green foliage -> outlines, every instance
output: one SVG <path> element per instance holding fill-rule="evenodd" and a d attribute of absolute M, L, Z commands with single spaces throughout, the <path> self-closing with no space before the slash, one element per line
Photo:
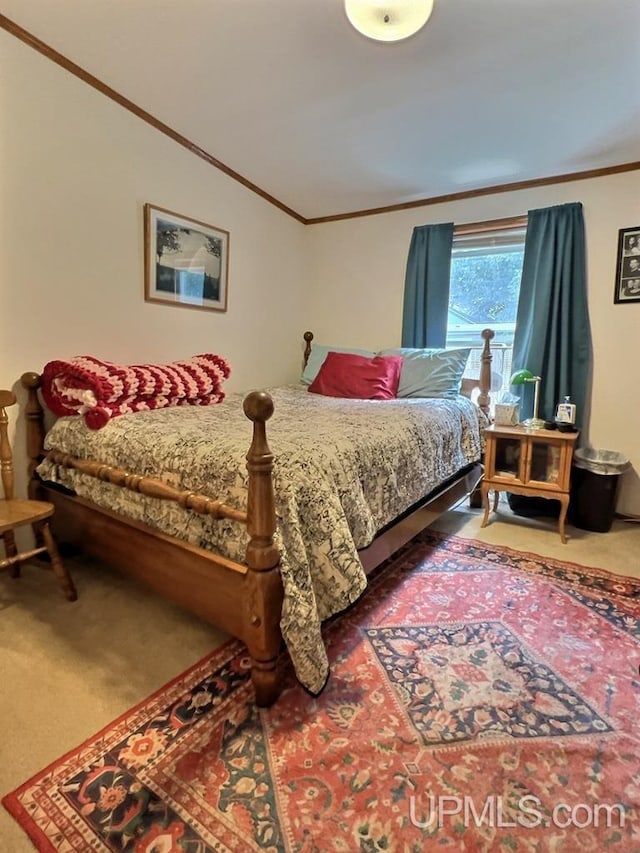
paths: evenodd
<path fill-rule="evenodd" d="M 176 252 L 180 250 L 180 233 L 181 229 L 172 226 L 168 226 L 159 220 L 156 235 L 156 246 L 157 262 L 160 263 L 162 256 L 165 252 Z"/>
<path fill-rule="evenodd" d="M 205 247 L 208 253 L 217 258 L 221 257 L 222 242 L 221 239 L 212 237 L 207 235 L 205 238 Z"/>
<path fill-rule="evenodd" d="M 472 323 L 504 323 L 515 322 L 522 271 L 523 251 L 519 251 L 452 257 L 451 271 L 450 308 L 462 314 Z"/>

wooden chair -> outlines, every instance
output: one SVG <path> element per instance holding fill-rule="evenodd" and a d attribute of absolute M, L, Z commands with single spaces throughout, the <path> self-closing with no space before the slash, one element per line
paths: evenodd
<path fill-rule="evenodd" d="M 0 535 L 4 543 L 6 559 L 0 559 L 0 570 L 9 569 L 13 577 L 18 577 L 20 564 L 46 551 L 50 558 L 53 570 L 67 599 L 73 602 L 78 597 L 71 578 L 61 559 L 50 529 L 48 519 L 54 514 L 54 506 L 49 502 L 15 499 L 13 495 L 14 480 L 11 448 L 8 436 L 8 419 L 6 408 L 16 403 L 16 396 L 12 391 L 0 390 L 0 472 L 5 499 L 0 499 Z M 14 529 L 28 524 L 32 526 L 37 541 L 43 541 L 44 545 L 28 551 L 18 552 L 15 540 Z"/>

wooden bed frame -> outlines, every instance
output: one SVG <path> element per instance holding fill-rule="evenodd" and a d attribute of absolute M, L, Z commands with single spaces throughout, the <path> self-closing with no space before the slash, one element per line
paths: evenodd
<path fill-rule="evenodd" d="M 278 663 L 283 644 L 279 623 L 284 592 L 279 569 L 279 554 L 273 540 L 276 527 L 275 500 L 272 480 L 273 458 L 267 442 L 266 423 L 273 413 L 273 402 L 266 392 L 251 392 L 244 400 L 244 413 L 253 423 L 253 438 L 247 454 L 248 496 L 246 512 L 239 511 L 207 496 L 180 491 L 156 479 L 136 475 L 98 462 L 77 459 L 58 451 L 44 452 L 44 411 L 38 392 L 42 381 L 38 373 L 24 373 L 21 382 L 28 392 L 26 421 L 31 497 L 51 501 L 57 509 L 51 523 L 58 540 L 81 547 L 84 551 L 143 582 L 162 595 L 246 643 L 252 665 L 252 679 L 258 706 L 269 706 L 279 696 L 281 681 Z M 38 478 L 35 469 L 45 455 L 57 464 L 72 467 L 97 478 L 146 495 L 175 502 L 194 511 L 245 523 L 250 536 L 243 565 L 168 535 L 142 523 L 127 519 Z M 474 489 L 479 483 L 483 468 L 478 462 L 431 494 L 379 534 L 369 546 L 358 553 L 367 574 Z M 481 333 L 484 341 L 479 381 L 464 381 L 463 393 L 469 395 L 472 388 L 479 387 L 478 406 L 488 410 L 491 369 L 490 342 L 495 333 L 487 328 Z M 306 331 L 304 359 L 306 366 L 314 334 Z"/>

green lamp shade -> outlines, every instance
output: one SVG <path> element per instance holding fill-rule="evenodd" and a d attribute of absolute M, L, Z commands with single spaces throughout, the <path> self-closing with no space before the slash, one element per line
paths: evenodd
<path fill-rule="evenodd" d="M 521 385 L 530 382 L 534 381 L 539 378 L 535 376 L 532 372 L 526 369 L 522 369 L 513 373 L 510 380 L 510 385 Z"/>
<path fill-rule="evenodd" d="M 535 383 L 534 401 L 533 408 L 533 417 L 527 419 L 522 422 L 523 426 L 528 429 L 543 429 L 545 425 L 545 421 L 539 418 L 538 414 L 539 404 L 539 393 L 541 377 L 534 374 L 530 371 L 526 369 L 522 369 L 513 373 L 510 379 L 510 385 L 524 385 L 530 383 Z"/>

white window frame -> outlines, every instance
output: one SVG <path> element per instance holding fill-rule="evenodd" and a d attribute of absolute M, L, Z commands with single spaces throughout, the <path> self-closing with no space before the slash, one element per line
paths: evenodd
<path fill-rule="evenodd" d="M 447 347 L 470 346 L 471 351 L 465 374 L 466 378 L 477 378 L 479 375 L 482 346 L 480 335 L 482 328 L 489 327 L 497 334 L 492 342 L 492 395 L 494 399 L 501 391 L 508 391 L 512 364 L 513 338 L 515 331 L 515 323 L 489 323 L 483 324 L 463 324 L 447 327 Z M 526 234 L 527 216 L 461 225 L 454 227 L 453 253 L 458 252 L 484 254 L 493 247 L 523 246 Z"/>

